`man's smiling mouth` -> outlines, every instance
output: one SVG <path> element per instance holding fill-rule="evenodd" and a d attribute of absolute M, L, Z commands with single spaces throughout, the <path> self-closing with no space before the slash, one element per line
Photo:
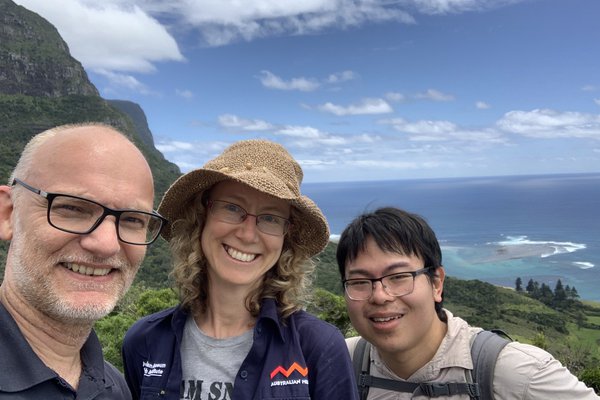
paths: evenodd
<path fill-rule="evenodd" d="M 109 274 L 113 270 L 108 268 L 96 268 L 82 265 L 74 263 L 62 263 L 66 268 L 76 273 L 88 276 L 104 276 Z"/>
<path fill-rule="evenodd" d="M 397 316 L 383 317 L 374 317 L 370 318 L 372 321 L 377 322 L 388 322 L 393 320 L 400 319 L 404 316 L 402 315 L 395 315 Z"/>

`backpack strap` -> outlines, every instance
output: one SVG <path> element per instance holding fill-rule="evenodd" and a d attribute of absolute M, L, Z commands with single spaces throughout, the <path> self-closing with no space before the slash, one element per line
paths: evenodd
<path fill-rule="evenodd" d="M 353 353 L 352 359 L 360 397 L 361 400 L 366 400 L 369 392 L 370 386 L 393 391 L 412 393 L 429 397 L 450 396 L 460 394 L 467 394 L 474 399 L 478 399 L 479 393 L 479 389 L 477 383 L 417 383 L 374 377 L 369 374 L 370 368 L 370 354 L 371 344 L 361 337 L 357 343 Z"/>
<path fill-rule="evenodd" d="M 471 355 L 473 362 L 473 379 L 480 389 L 481 400 L 494 400 L 493 389 L 493 380 L 495 367 L 497 358 L 502 349 L 512 340 L 506 333 L 500 330 L 494 330 L 488 331 L 484 330 L 479 332 L 476 336 L 471 346 Z"/>
<path fill-rule="evenodd" d="M 360 399 L 362 400 L 366 400 L 369 392 L 369 385 L 366 378 L 371 378 L 369 374 L 370 368 L 370 352 L 371 344 L 361 337 L 360 338 L 355 347 L 352 358 L 355 375 L 359 391 Z"/>

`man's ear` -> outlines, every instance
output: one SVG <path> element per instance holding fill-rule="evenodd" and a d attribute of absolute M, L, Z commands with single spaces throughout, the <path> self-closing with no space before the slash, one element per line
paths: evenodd
<path fill-rule="evenodd" d="M 12 226 L 12 221 L 13 203 L 10 195 L 11 187 L 5 185 L 1 185 L 0 188 L 0 240 L 11 240 L 13 231 Z"/>
<path fill-rule="evenodd" d="M 435 269 L 435 275 L 432 280 L 432 284 L 433 294 L 435 302 L 441 302 L 442 300 L 443 287 L 445 276 L 445 271 L 443 265 Z"/>

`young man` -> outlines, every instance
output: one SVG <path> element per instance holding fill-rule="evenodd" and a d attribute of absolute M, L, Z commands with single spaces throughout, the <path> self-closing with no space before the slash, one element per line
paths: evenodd
<path fill-rule="evenodd" d="M 103 360 L 102 349 L 92 328 L 95 321 L 108 314 L 130 286 L 146 252 L 146 248 L 159 234 L 165 220 L 153 211 L 153 183 L 151 171 L 141 152 L 122 134 L 105 125 L 89 124 L 58 127 L 35 136 L 26 146 L 7 186 L 0 186 L 0 239 L 11 241 L 7 256 L 4 279 L 0 288 L 0 351 L 3 369 L 0 375 L 0 399 L 73 399 L 118 400 L 132 398 L 123 378 L 113 366 Z"/>
<path fill-rule="evenodd" d="M 440 247 L 434 232 L 421 217 L 395 208 L 384 208 L 357 217 L 342 233 L 337 250 L 337 261 L 345 289 L 345 296 L 350 319 L 357 332 L 372 345 L 370 356 L 370 376 L 405 382 L 461 383 L 455 386 L 466 386 L 470 376 L 468 370 L 472 369 L 471 344 L 481 328 L 471 327 L 463 320 L 442 308 L 442 295 L 445 275 Z M 501 351 L 496 362 L 493 378 L 493 394 L 496 399 L 546 400 L 551 399 L 599 399 L 595 392 L 583 384 L 546 351 L 530 345 L 510 341 Z M 367 395 L 369 400 L 425 398 L 430 397 L 417 387 L 412 393 L 372 387 Z M 441 395 L 435 399 L 469 399 L 469 393 Z M 359 337 L 346 339 L 351 356 Z"/>

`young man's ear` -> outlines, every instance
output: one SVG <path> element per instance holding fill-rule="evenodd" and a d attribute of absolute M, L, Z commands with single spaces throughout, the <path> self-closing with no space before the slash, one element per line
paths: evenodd
<path fill-rule="evenodd" d="M 435 275 L 432 280 L 432 284 L 433 294 L 435 302 L 441 302 L 442 300 L 443 287 L 445 276 L 445 271 L 443 265 L 435 269 Z"/>
<path fill-rule="evenodd" d="M 10 193 L 12 187 L 4 185 L 0 185 L 0 240 L 7 240 L 7 241 L 12 239 L 12 219 L 13 205 Z"/>

